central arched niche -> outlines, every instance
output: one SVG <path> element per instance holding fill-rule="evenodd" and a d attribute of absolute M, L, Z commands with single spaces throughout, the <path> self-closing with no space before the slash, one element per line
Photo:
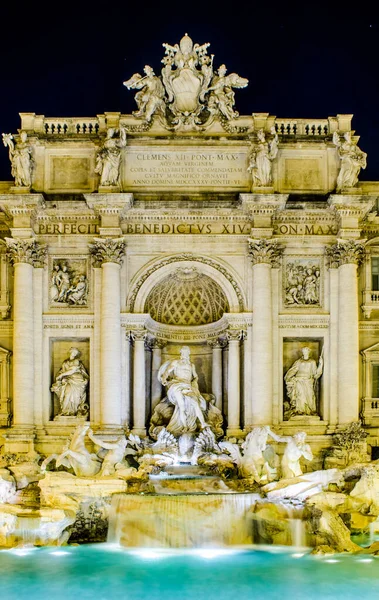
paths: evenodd
<path fill-rule="evenodd" d="M 229 312 L 229 305 L 226 295 L 218 283 L 209 276 L 201 272 L 195 266 L 183 266 L 176 269 L 155 285 L 146 298 L 144 312 L 149 313 L 156 322 L 168 325 L 178 325 L 187 326 L 204 325 L 216 322 L 222 317 L 225 312 Z"/>

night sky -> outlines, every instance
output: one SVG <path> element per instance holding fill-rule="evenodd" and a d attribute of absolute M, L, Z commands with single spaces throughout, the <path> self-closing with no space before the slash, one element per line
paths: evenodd
<path fill-rule="evenodd" d="M 360 137 L 359 146 L 368 153 L 368 167 L 361 173 L 360 180 L 379 180 L 379 19 L 370 12 L 359 11 L 359 2 L 355 11 L 337 8 L 333 3 L 323 6 L 304 2 L 293 6 L 283 2 L 276 6 L 263 0 L 259 3 L 231 1 L 224 5 L 205 2 L 158 2 L 152 5 L 136 0 L 132 3 L 104 2 L 100 11 L 96 12 L 94 3 L 81 2 L 29 3 L 25 6 L 8 0 L 7 7 L 2 7 L 0 87 L 0 132 L 16 132 L 20 125 L 19 112 L 33 112 L 50 116 L 91 116 L 108 111 L 118 111 L 125 114 L 135 110 L 134 92 L 126 89 L 121 83 L 148 64 L 159 74 L 164 50 L 161 42 L 177 43 L 186 31 L 197 43 L 211 42 L 209 53 L 215 54 L 214 67 L 224 63 L 229 70 L 249 79 L 249 87 L 236 91 L 236 108 L 242 114 L 265 112 L 281 117 L 323 118 L 345 113 L 354 114 L 353 127 Z M 11 180 L 7 149 L 0 145 L 0 180 Z"/>

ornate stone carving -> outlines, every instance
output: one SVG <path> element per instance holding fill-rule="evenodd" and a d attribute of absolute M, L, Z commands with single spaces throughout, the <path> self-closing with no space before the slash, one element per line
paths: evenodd
<path fill-rule="evenodd" d="M 249 253 L 251 256 L 253 266 L 257 264 L 264 263 L 269 264 L 273 267 L 278 267 L 281 254 L 282 254 L 283 250 L 282 248 L 276 240 L 269 240 L 263 239 L 259 240 L 248 238 L 249 249 Z"/>
<path fill-rule="evenodd" d="M 209 346 L 213 349 L 217 349 L 218 348 L 222 349 L 227 346 L 227 341 L 225 338 L 221 338 L 220 336 L 220 338 L 209 340 L 207 342 Z"/>
<path fill-rule="evenodd" d="M 354 240 L 338 240 L 336 244 L 326 247 L 326 254 L 329 260 L 329 266 L 332 268 L 337 268 L 342 265 L 347 264 L 356 264 L 359 266 L 363 261 L 365 257 L 365 248 L 363 244 Z"/>
<path fill-rule="evenodd" d="M 199 325 L 214 322 L 220 319 L 224 313 L 229 311 L 228 301 L 223 291 L 217 283 L 207 275 L 200 273 L 195 267 L 178 268 L 154 287 L 147 298 L 143 312 L 149 313 L 153 319 L 161 323 L 176 325 Z"/>
<path fill-rule="evenodd" d="M 47 246 L 39 243 L 33 238 L 21 239 L 17 238 L 5 238 L 7 249 L 6 253 L 12 265 L 19 263 L 28 263 L 35 267 L 43 267 L 45 261 L 47 250 Z"/>
<path fill-rule="evenodd" d="M 247 334 L 244 330 L 236 329 L 228 329 L 226 333 L 226 338 L 228 342 L 233 341 L 241 341 L 245 339 Z"/>
<path fill-rule="evenodd" d="M 124 255 L 126 247 L 126 241 L 122 238 L 95 238 L 94 243 L 89 244 L 89 248 L 94 261 L 94 266 L 99 267 L 104 263 L 113 262 L 121 265 Z"/>
<path fill-rule="evenodd" d="M 234 95 L 233 88 L 242 88 L 247 86 L 248 80 L 240 77 L 235 72 L 227 76 L 225 65 L 221 65 L 217 71 L 213 71 L 213 56 L 208 56 L 209 43 L 201 45 L 195 44 L 186 33 L 179 43 L 174 46 L 164 43 L 165 55 L 162 61 L 164 65 L 160 77 L 156 76 L 152 68 L 146 64 L 143 77 L 138 72 L 123 84 L 128 88 L 141 90 L 134 96 L 139 110 L 133 113 L 135 117 L 144 119 L 148 124 L 156 113 L 160 116 L 163 124 L 170 129 L 175 129 L 181 127 L 189 129 L 197 129 L 211 124 L 215 116 L 219 116 L 221 122 L 227 122 L 239 116 L 234 109 Z"/>
<path fill-rule="evenodd" d="M 346 131 L 343 136 L 343 142 L 337 132 L 334 132 L 333 137 L 333 143 L 336 145 L 341 162 L 339 173 L 337 178 L 336 191 L 339 192 L 346 188 L 353 187 L 357 184 L 359 175 L 361 168 L 365 169 L 367 165 L 367 154 L 358 147 L 356 142 L 352 141 L 351 136 L 351 131 Z"/>
<path fill-rule="evenodd" d="M 133 342 L 138 341 L 144 341 L 144 343 L 147 339 L 147 333 L 146 329 L 142 328 L 138 329 L 135 329 L 130 331 L 130 337 Z"/>
<path fill-rule="evenodd" d="M 190 261 L 194 261 L 208 265 L 218 270 L 229 282 L 232 286 L 237 296 L 241 310 L 244 308 L 244 303 L 242 293 L 236 281 L 227 269 L 215 261 L 207 257 L 198 256 L 191 253 L 184 253 L 164 259 L 158 263 L 156 263 L 147 270 L 143 274 L 138 281 L 132 291 L 128 303 L 130 312 L 133 312 L 136 298 L 139 291 L 144 282 L 155 272 L 162 267 L 175 262 Z"/>
<path fill-rule="evenodd" d="M 126 146 L 126 131 L 121 127 L 119 132 L 113 128 L 109 128 L 107 131 L 107 135 L 101 149 L 97 155 L 96 162 L 95 172 L 100 174 L 100 185 L 105 187 L 110 186 L 119 186 L 120 182 L 120 174 L 121 152 L 122 148 Z"/>
<path fill-rule="evenodd" d="M 315 387 L 317 380 L 321 377 L 323 369 L 323 349 L 319 358 L 318 365 L 315 360 L 310 358 L 310 348 L 302 347 L 302 357 L 296 360 L 288 370 L 284 377 L 290 404 L 289 408 L 285 413 L 285 418 L 289 418 L 296 415 L 318 415 L 317 410 Z"/>
<path fill-rule="evenodd" d="M 53 264 L 50 281 L 50 299 L 52 303 L 62 306 L 86 306 L 88 298 L 88 283 L 86 274 L 82 272 L 86 269 L 85 261 L 76 261 L 58 260 L 54 259 Z"/>
<path fill-rule="evenodd" d="M 34 162 L 32 156 L 32 149 L 27 140 L 27 134 L 25 131 L 21 131 L 20 136 L 20 140 L 15 146 L 14 142 L 14 138 L 12 134 L 2 134 L 3 143 L 5 147 L 8 147 L 9 151 L 9 157 L 11 164 L 11 173 L 15 180 L 15 186 L 30 188 L 32 181 L 32 171 Z"/>
<path fill-rule="evenodd" d="M 272 137 L 270 141 L 266 142 L 266 137 L 262 128 L 257 133 L 257 141 L 253 147 L 249 157 L 249 161 L 248 172 L 252 173 L 254 187 L 271 186 L 272 184 L 272 161 L 276 158 L 278 151 L 278 145 L 279 139 L 274 126 L 271 130 Z"/>
<path fill-rule="evenodd" d="M 321 272 L 320 261 L 317 259 L 299 259 L 286 262 L 285 274 L 284 295 L 284 305 L 291 307 L 316 306 L 320 305 L 320 296 Z"/>
<path fill-rule="evenodd" d="M 51 391 L 55 393 L 59 400 L 61 410 L 58 416 L 87 416 L 89 411 L 89 406 L 87 402 L 87 390 L 89 378 L 88 374 L 83 364 L 79 359 L 81 353 L 76 347 L 70 349 L 70 357 L 63 362 L 54 383 L 51 387 Z"/>

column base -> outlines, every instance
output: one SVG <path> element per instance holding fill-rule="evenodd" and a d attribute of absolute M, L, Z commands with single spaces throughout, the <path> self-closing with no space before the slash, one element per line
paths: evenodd
<path fill-rule="evenodd" d="M 226 432 L 226 436 L 229 437 L 235 437 L 240 438 L 245 436 L 245 433 L 239 428 L 227 428 Z"/>
<path fill-rule="evenodd" d="M 120 425 L 94 425 L 90 424 L 93 431 L 94 435 L 103 436 L 109 436 L 111 440 L 111 438 L 115 436 L 120 437 L 121 435 L 125 435 L 125 428 Z"/>
<path fill-rule="evenodd" d="M 133 435 L 137 435 L 140 437 L 146 437 L 147 433 L 146 432 L 146 428 L 132 428 L 131 432 Z"/>
<path fill-rule="evenodd" d="M 27 426 L 19 425 L 14 427 L 4 435 L 5 440 L 4 447 L 4 452 L 15 454 L 27 454 L 31 456 L 37 455 L 36 454 L 34 446 L 35 434 L 35 430 L 34 426 Z"/>

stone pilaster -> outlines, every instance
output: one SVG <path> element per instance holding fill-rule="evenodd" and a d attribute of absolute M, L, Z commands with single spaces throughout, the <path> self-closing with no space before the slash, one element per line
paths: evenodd
<path fill-rule="evenodd" d="M 14 292 L 13 311 L 14 315 L 13 338 L 13 423 L 16 428 L 23 429 L 34 428 L 34 372 L 35 368 L 34 361 L 34 316 L 33 268 L 43 266 L 46 254 L 46 246 L 39 244 L 33 239 L 23 239 L 5 238 L 7 249 L 7 255 L 14 268 Z"/>
<path fill-rule="evenodd" d="M 126 244 L 123 238 L 116 239 L 112 238 L 96 238 L 89 248 L 94 260 L 94 266 L 101 267 L 102 272 L 101 291 L 100 332 L 100 346 L 101 350 L 100 363 L 100 415 L 101 427 L 118 429 L 121 425 L 121 331 L 120 312 L 121 308 L 120 291 L 120 268 L 124 256 Z"/>
<path fill-rule="evenodd" d="M 162 349 L 165 345 L 165 341 L 155 339 L 151 340 L 150 347 L 152 351 L 151 378 L 151 406 L 152 412 L 156 405 L 161 401 L 162 397 L 162 384 L 158 380 L 158 372 L 160 367 L 162 363 Z"/>
<path fill-rule="evenodd" d="M 122 219 L 133 205 L 133 195 L 129 193 L 100 193 L 98 194 L 86 194 L 85 197 L 87 205 L 90 208 L 100 217 L 100 226 L 99 231 L 101 236 L 106 236 L 106 237 L 123 235 L 120 225 Z"/>
<path fill-rule="evenodd" d="M 240 342 L 244 337 L 244 331 L 238 330 L 228 329 L 226 336 L 228 341 L 229 350 L 228 361 L 228 422 L 227 435 L 230 436 L 241 435 L 240 416 Z"/>
<path fill-rule="evenodd" d="M 353 240 L 341 241 L 325 250 L 329 259 L 330 268 L 338 268 L 338 364 L 337 368 L 338 378 L 338 424 L 346 424 L 358 420 L 359 416 L 359 350 L 358 307 L 358 292 L 357 269 L 364 259 L 365 251 L 363 244 Z"/>
<path fill-rule="evenodd" d="M 142 436 L 146 436 L 146 384 L 145 361 L 145 350 L 146 330 L 142 328 L 131 331 L 131 336 L 134 343 L 133 370 L 133 424 L 132 433 Z"/>
<path fill-rule="evenodd" d="M 253 306 L 253 329 L 252 352 L 252 402 L 251 419 L 252 425 L 268 425 L 272 423 L 272 415 L 273 393 L 272 380 L 273 376 L 272 365 L 273 360 L 272 349 L 273 342 L 272 335 L 272 294 L 271 271 L 272 267 L 278 267 L 282 249 L 275 240 L 258 240 L 248 239 L 249 251 L 253 267 L 253 288 L 252 292 Z"/>
<path fill-rule="evenodd" d="M 212 392 L 216 399 L 216 406 L 222 412 L 222 403 L 223 397 L 222 382 L 223 378 L 222 376 L 223 372 L 222 357 L 222 350 L 226 343 L 226 341 L 221 339 L 217 339 L 208 342 L 212 349 Z"/>

